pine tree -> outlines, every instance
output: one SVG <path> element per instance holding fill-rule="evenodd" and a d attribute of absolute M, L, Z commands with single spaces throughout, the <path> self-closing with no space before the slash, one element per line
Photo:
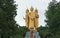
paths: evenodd
<path fill-rule="evenodd" d="M 16 4 L 13 3 L 15 3 L 14 0 L 0 0 L 0 26 L 1 34 L 1 38 L 10 38 L 10 35 L 14 34 L 16 30 L 17 27 L 16 26 L 15 16 L 17 15 L 16 12 Z"/>
<path fill-rule="evenodd" d="M 46 11 L 46 15 L 47 21 L 46 19 L 47 25 L 49 28 L 52 34 L 52 38 L 60 38 L 60 34 L 59 36 L 60 32 L 59 34 L 60 30 L 59 31 L 60 27 L 60 2 L 56 3 L 55 1 L 54 3 L 55 0 L 54 1 L 50 2 L 49 7 L 48 5 L 48 10 Z"/>

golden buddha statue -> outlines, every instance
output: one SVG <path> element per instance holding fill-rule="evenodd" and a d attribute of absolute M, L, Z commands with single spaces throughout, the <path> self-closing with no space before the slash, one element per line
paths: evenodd
<path fill-rule="evenodd" d="M 33 6 L 32 8 L 31 6 L 29 16 L 30 20 L 29 18 L 30 22 L 29 20 L 29 29 L 34 29 L 35 27 L 34 28 L 35 23 L 34 25 L 35 14 L 33 10 Z"/>
<path fill-rule="evenodd" d="M 37 28 L 38 28 L 38 19 L 39 15 L 38 14 L 38 10 L 36 8 L 34 12 L 34 10 L 33 6 L 32 8 L 31 6 L 30 10 L 26 9 L 26 13 L 25 17 L 26 27 L 27 27 L 32 31 Z"/>

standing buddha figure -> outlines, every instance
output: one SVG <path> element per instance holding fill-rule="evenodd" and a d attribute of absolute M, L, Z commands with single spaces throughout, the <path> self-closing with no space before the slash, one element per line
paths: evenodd
<path fill-rule="evenodd" d="M 25 18 L 26 26 L 28 29 L 29 25 L 29 11 L 30 10 L 26 9 L 26 13 Z"/>
<path fill-rule="evenodd" d="M 38 17 L 39 19 L 38 10 L 36 8 L 34 12 L 35 12 L 35 28 L 38 28 Z"/>
<path fill-rule="evenodd" d="M 30 9 L 29 18 L 29 28 L 30 30 L 34 30 L 35 26 L 34 28 L 35 23 L 34 25 L 35 14 L 33 10 L 35 8 L 31 7 Z"/>

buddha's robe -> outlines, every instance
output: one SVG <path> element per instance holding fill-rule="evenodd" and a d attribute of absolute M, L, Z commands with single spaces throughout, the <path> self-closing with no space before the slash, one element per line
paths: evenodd
<path fill-rule="evenodd" d="M 29 28 L 32 28 L 33 29 L 35 24 L 35 20 L 34 22 L 35 18 L 35 13 L 34 12 L 30 12 L 29 15 Z"/>
<path fill-rule="evenodd" d="M 35 12 L 35 28 L 38 28 L 38 20 L 39 16 L 37 12 Z"/>

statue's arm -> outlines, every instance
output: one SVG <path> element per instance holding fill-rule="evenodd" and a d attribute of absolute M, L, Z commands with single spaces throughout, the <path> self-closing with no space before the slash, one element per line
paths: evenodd
<path fill-rule="evenodd" d="M 39 18 L 39 15 L 36 15 L 36 18 Z"/>
<path fill-rule="evenodd" d="M 23 17 L 24 21 L 26 18 Z"/>
<path fill-rule="evenodd" d="M 31 14 L 31 13 L 27 14 L 29 15 L 29 19 Z"/>

